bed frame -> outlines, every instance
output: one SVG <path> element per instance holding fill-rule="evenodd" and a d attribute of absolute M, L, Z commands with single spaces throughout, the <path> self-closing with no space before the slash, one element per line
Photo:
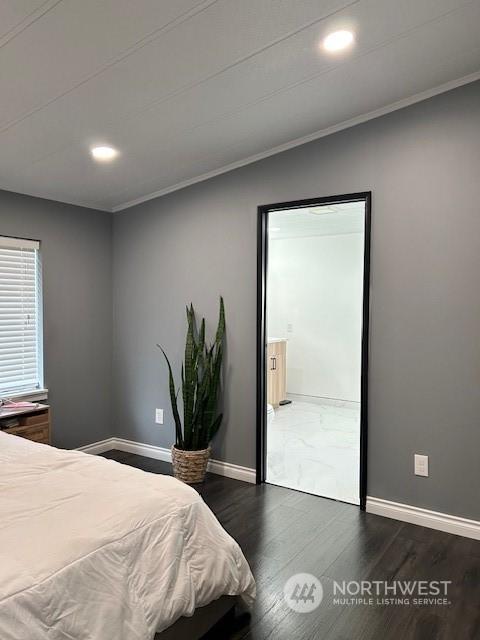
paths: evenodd
<path fill-rule="evenodd" d="M 237 597 L 233 596 L 223 596 L 204 607 L 197 608 L 192 617 L 183 617 L 178 620 L 171 626 L 156 635 L 154 640 L 199 640 L 216 624 L 223 618 L 230 617 L 234 618 L 234 609 L 237 602 Z"/>

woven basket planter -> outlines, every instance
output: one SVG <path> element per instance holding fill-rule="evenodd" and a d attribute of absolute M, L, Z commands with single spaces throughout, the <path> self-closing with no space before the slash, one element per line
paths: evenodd
<path fill-rule="evenodd" d="M 188 484 L 200 483 L 204 481 L 208 462 L 210 455 L 210 446 L 206 449 L 195 451 L 187 451 L 179 449 L 174 445 L 171 450 L 174 477 Z"/>

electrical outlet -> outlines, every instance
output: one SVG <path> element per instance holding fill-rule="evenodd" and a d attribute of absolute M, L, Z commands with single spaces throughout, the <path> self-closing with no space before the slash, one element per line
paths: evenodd
<path fill-rule="evenodd" d="M 424 455 L 414 454 L 414 473 L 419 476 L 428 477 L 429 475 L 429 467 L 428 456 Z"/>
<path fill-rule="evenodd" d="M 155 423 L 159 424 L 163 424 L 164 420 L 164 414 L 163 409 L 156 408 L 155 413 Z"/>
<path fill-rule="evenodd" d="M 293 325 L 292 323 L 288 323 L 287 326 L 287 332 L 291 333 L 292 331 L 293 333 Z"/>

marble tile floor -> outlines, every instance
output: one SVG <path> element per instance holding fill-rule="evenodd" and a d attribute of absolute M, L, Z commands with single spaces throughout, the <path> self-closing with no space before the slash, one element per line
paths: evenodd
<path fill-rule="evenodd" d="M 359 504 L 360 434 L 360 406 L 353 403 L 321 404 L 319 402 L 295 401 L 290 404 L 276 408 L 274 420 L 267 428 L 267 482 L 273 484 L 354 504 Z"/>

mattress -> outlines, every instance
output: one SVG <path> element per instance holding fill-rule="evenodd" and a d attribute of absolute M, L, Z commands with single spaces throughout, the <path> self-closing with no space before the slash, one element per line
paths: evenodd
<path fill-rule="evenodd" d="M 223 595 L 241 595 L 249 605 L 255 597 L 255 583 L 248 565 L 238 545 L 225 531 L 196 491 L 171 477 L 147 473 L 112 461 L 78 452 L 61 450 L 0 432 L 0 639 L 6 640 L 149 640 L 183 616 L 191 616 L 196 608 L 206 605 Z"/>

